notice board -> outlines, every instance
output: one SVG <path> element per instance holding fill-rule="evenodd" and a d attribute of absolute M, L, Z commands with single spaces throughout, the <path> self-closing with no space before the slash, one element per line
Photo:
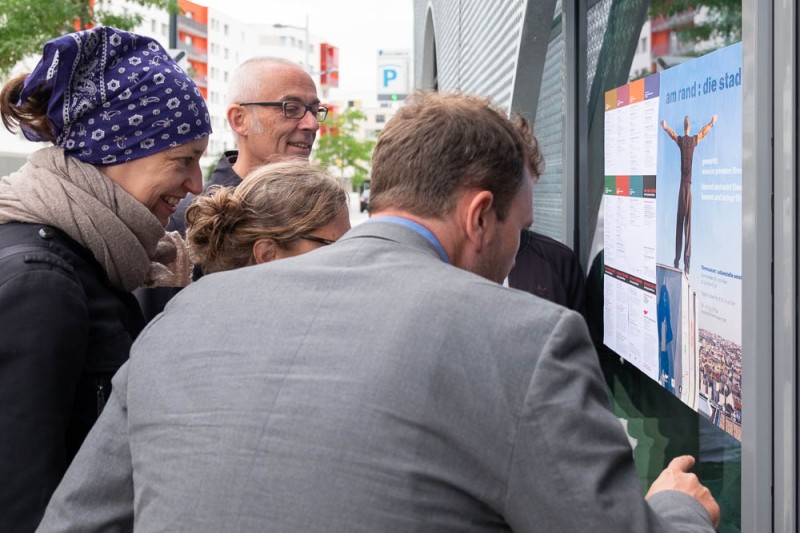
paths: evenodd
<path fill-rule="evenodd" d="M 605 93 L 605 139 L 603 216 L 604 224 L 604 343 L 698 412 L 735 437 L 741 439 L 741 332 L 742 310 L 741 285 L 742 195 L 742 54 L 740 42 Z"/>

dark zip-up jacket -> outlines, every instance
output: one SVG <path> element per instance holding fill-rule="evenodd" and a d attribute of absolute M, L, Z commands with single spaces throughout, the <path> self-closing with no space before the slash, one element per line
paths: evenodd
<path fill-rule="evenodd" d="M 0 481 L 0 531 L 18 532 L 33 531 L 40 520 L 50 497 L 103 407 L 111 389 L 111 378 L 127 359 L 132 342 L 144 326 L 144 320 L 133 294 L 116 289 L 90 251 L 56 228 L 40 224 L 12 222 L 0 225 Z"/>

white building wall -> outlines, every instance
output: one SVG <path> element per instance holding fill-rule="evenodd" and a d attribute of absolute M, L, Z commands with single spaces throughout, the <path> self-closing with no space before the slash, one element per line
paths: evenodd
<path fill-rule="evenodd" d="M 169 16 L 167 12 L 161 9 L 148 6 L 139 5 L 125 0 L 123 3 L 119 5 L 118 10 L 126 12 L 130 14 L 138 14 L 142 16 L 142 23 L 132 31 L 152 37 L 159 41 L 165 48 L 169 48 Z M 116 4 L 109 4 L 109 7 L 113 9 Z"/>
<path fill-rule="evenodd" d="M 652 42 L 651 31 L 651 24 L 649 19 L 644 23 L 634 57 L 632 61 L 631 70 L 632 78 L 634 74 L 638 78 L 647 71 L 649 73 L 652 65 L 651 52 Z"/>
<path fill-rule="evenodd" d="M 357 137 L 360 140 L 375 140 L 387 123 L 394 115 L 402 102 L 393 103 L 387 102 L 385 103 L 368 103 L 362 106 L 358 106 L 358 109 L 365 114 L 366 120 L 362 122 Z"/>
<path fill-rule="evenodd" d="M 212 125 L 214 132 L 210 138 L 207 154 L 216 161 L 224 151 L 235 149 L 235 139 L 227 122 L 226 111 L 228 104 L 228 85 L 234 70 L 241 62 L 248 58 L 256 37 L 246 24 L 218 10 L 209 9 L 208 18 L 208 96 L 207 103 L 212 120 Z"/>

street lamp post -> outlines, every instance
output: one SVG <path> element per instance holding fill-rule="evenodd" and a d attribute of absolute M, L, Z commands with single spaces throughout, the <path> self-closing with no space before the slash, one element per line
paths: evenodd
<path fill-rule="evenodd" d="M 279 23 L 273 24 L 273 28 L 292 28 L 297 29 L 304 30 L 305 34 L 304 50 L 305 54 L 305 65 L 307 70 L 310 75 L 313 70 L 310 61 L 309 47 L 310 43 L 309 22 L 308 13 L 306 13 L 305 26 L 298 26 L 287 24 L 283 24 Z"/>

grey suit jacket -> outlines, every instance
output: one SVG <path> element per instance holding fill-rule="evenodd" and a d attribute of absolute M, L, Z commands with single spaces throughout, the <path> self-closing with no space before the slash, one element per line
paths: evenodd
<path fill-rule="evenodd" d="M 340 242 L 297 258 L 207 276 L 180 293 L 136 341 L 129 363 L 115 376 L 113 396 L 51 501 L 39 531 L 95 531 L 108 529 L 150 531 L 404 532 L 409 531 L 462 532 L 466 531 L 585 532 L 711 531 L 708 515 L 699 503 L 682 493 L 665 492 L 645 504 L 626 434 L 610 410 L 597 360 L 581 316 L 532 295 L 503 287 L 443 262 L 431 244 L 412 230 L 393 223 L 370 221 L 351 230 Z"/>

